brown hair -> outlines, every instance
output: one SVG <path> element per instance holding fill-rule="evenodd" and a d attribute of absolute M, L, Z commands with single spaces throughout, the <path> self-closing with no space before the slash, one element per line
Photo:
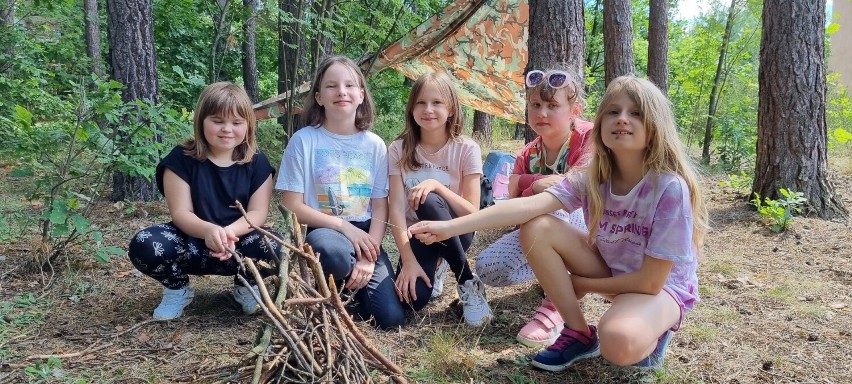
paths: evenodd
<path fill-rule="evenodd" d="M 312 82 L 311 90 L 305 95 L 304 102 L 304 109 L 305 123 L 308 125 L 319 126 L 325 123 L 325 108 L 317 103 L 316 99 L 316 95 L 320 90 L 321 81 L 326 71 L 334 64 L 338 63 L 344 65 L 350 70 L 364 92 L 364 97 L 362 103 L 356 108 L 355 123 L 355 128 L 362 131 L 368 130 L 373 126 L 375 118 L 375 107 L 364 76 L 359 67 L 350 59 L 343 56 L 335 55 L 324 59 L 319 65 Z"/>
<path fill-rule="evenodd" d="M 450 114 L 446 123 L 446 129 L 452 141 L 461 135 L 464 125 L 464 118 L 463 109 L 460 104 L 456 90 L 450 78 L 444 72 L 431 72 L 420 76 L 412 87 L 405 110 L 406 122 L 405 130 L 396 138 L 402 141 L 402 154 L 398 166 L 403 169 L 418 170 L 423 165 L 416 159 L 416 147 L 421 139 L 421 129 L 414 118 L 413 111 L 419 96 L 426 85 L 431 85 L 437 88 Z"/>
<path fill-rule="evenodd" d="M 188 140 L 182 144 L 185 154 L 199 160 L 207 159 L 209 152 L 209 145 L 204 134 L 204 120 L 210 116 L 239 116 L 245 119 L 247 124 L 246 135 L 244 141 L 234 148 L 231 159 L 239 163 L 249 163 L 257 151 L 257 146 L 255 134 L 256 120 L 250 99 L 244 89 L 238 85 L 228 82 L 218 82 L 207 85 L 199 97 L 194 113 L 193 121 L 194 133 L 194 138 Z"/>
<path fill-rule="evenodd" d="M 544 73 L 544 78 L 541 83 L 532 88 L 526 87 L 526 98 L 528 103 L 530 95 L 534 92 L 538 92 L 542 100 L 548 102 L 553 101 L 555 95 L 560 89 L 564 89 L 566 93 L 568 102 L 577 104 L 584 108 L 586 106 L 584 90 L 579 78 L 570 68 L 567 64 L 559 64 L 542 70 Z M 565 87 L 557 89 L 553 88 L 548 84 L 547 77 L 552 71 L 558 71 L 565 72 L 568 76 L 566 80 L 567 84 Z"/>

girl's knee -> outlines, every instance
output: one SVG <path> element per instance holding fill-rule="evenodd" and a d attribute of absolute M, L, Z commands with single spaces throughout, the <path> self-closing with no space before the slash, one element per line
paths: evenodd
<path fill-rule="evenodd" d="M 377 327 L 383 330 L 392 330 L 405 324 L 405 312 L 401 306 L 389 306 L 378 312 L 373 314 L 375 322 Z"/>
<path fill-rule="evenodd" d="M 598 333 L 601 354 L 603 358 L 612 363 L 621 366 L 627 366 L 635 363 L 641 360 L 643 354 L 648 346 L 639 344 L 637 335 L 640 330 L 634 329 L 629 329 L 629 327 L 617 326 L 608 326 L 601 324 Z"/>

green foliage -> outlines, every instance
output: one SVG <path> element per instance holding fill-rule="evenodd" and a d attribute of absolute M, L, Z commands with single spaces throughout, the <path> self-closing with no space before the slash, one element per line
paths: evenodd
<path fill-rule="evenodd" d="M 771 220 L 771 230 L 776 233 L 786 230 L 792 222 L 793 212 L 801 213 L 801 206 L 808 201 L 801 192 L 795 192 L 782 187 L 779 191 L 784 198 L 780 200 L 773 200 L 767 197 L 761 201 L 761 197 L 757 192 L 751 202 L 757 209 L 760 214 Z"/>
<path fill-rule="evenodd" d="M 152 177 L 157 159 L 152 155 L 164 151 L 164 144 L 150 138 L 163 137 L 173 140 L 177 135 L 175 129 L 188 124 L 188 115 L 142 101 L 127 103 L 121 101 L 120 92 L 122 85 L 113 81 L 105 82 L 93 78 L 94 90 L 89 92 L 84 82 L 78 83 L 74 93 L 63 99 L 52 114 L 38 117 L 22 106 L 16 105 L 14 120 L 9 121 L 12 127 L 4 144 L 11 149 L 10 153 L 19 165 L 11 174 L 32 179 L 33 190 L 28 191 L 30 200 L 40 201 L 44 208 L 39 217 L 39 226 L 46 259 L 64 250 L 70 245 L 78 245 L 101 262 L 107 262 L 111 256 L 125 253 L 121 248 L 103 245 L 103 233 L 88 219 L 93 203 L 97 200 L 112 172 L 118 170 L 133 176 Z M 159 127 L 172 127 L 170 132 Z"/>
<path fill-rule="evenodd" d="M 753 181 L 753 177 L 744 170 L 740 170 L 739 174 L 729 174 L 727 180 L 720 182 L 720 185 L 726 187 L 738 190 L 744 190 L 749 189 L 752 185 Z"/>
<path fill-rule="evenodd" d="M 828 133 L 828 145 L 830 149 L 839 149 L 845 146 L 850 149 L 852 148 L 847 144 L 852 137 L 850 133 L 852 130 L 852 100 L 849 99 L 848 91 L 839 80 L 840 74 L 829 74 L 827 77 L 828 90 L 827 95 L 826 116 Z"/>

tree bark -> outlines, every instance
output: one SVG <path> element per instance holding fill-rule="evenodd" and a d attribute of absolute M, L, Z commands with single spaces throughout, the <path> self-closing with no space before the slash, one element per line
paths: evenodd
<path fill-rule="evenodd" d="M 158 80 L 156 66 L 156 57 L 153 40 L 152 0 L 111 0 L 106 2 L 107 6 L 108 33 L 110 66 L 110 75 L 116 81 L 122 83 L 125 87 L 122 91 L 122 101 L 128 103 L 140 99 L 153 103 L 158 103 Z M 156 199 L 156 189 L 153 182 L 137 175 L 128 175 L 118 171 L 113 174 L 113 183 L 112 200 L 148 201 Z M 125 121 L 138 117 L 124 116 Z M 122 136 L 115 140 L 126 140 Z M 152 141 L 160 139 L 153 136 Z"/>
<path fill-rule="evenodd" d="M 253 103 L 259 102 L 259 93 L 258 76 L 256 58 L 256 27 L 257 5 L 257 0 L 243 0 L 243 4 L 247 8 L 249 16 L 244 23 L 243 60 L 242 70 L 245 90 Z"/>
<path fill-rule="evenodd" d="M 620 76 L 634 74 L 635 63 L 633 49 L 633 32 L 631 6 L 631 0 L 604 0 L 604 48 L 605 82 L 608 86 L 610 81 Z"/>
<path fill-rule="evenodd" d="M 668 0 L 650 0 L 648 43 L 648 76 L 650 81 L 654 82 L 663 93 L 667 95 L 668 85 L 668 70 L 667 63 L 668 41 L 668 15 L 669 5 Z"/>
<path fill-rule="evenodd" d="M 584 76 L 585 28 L 583 0 L 529 0 L 529 14 L 528 60 L 525 73 L 533 70 L 554 67 L 559 64 L 564 64 L 582 80 Z M 533 130 L 527 125 L 524 131 L 525 142 L 529 142 L 537 136 Z"/>
<path fill-rule="evenodd" d="M 473 138 L 480 142 L 489 145 L 492 143 L 492 124 L 493 116 L 487 113 L 475 109 L 473 120 Z"/>
<path fill-rule="evenodd" d="M 712 130 L 718 102 L 719 91 L 726 75 L 724 72 L 724 63 L 727 55 L 727 51 L 731 36 L 731 32 L 735 16 L 736 0 L 731 0 L 731 4 L 728 13 L 725 30 L 723 37 L 717 68 L 713 85 L 711 91 L 708 109 L 708 115 L 705 129 L 705 133 L 702 152 L 702 160 L 704 164 L 710 164 L 710 147 L 712 140 Z"/>
<path fill-rule="evenodd" d="M 103 69 L 102 60 L 100 29 L 100 20 L 97 0 L 84 0 L 84 7 L 85 39 L 87 51 L 87 55 L 90 61 L 90 72 L 94 73 L 99 77 L 103 78 L 104 73 Z"/>
<path fill-rule="evenodd" d="M 308 80 L 310 74 L 300 70 L 308 62 L 304 46 L 305 40 L 301 35 L 301 27 L 297 21 L 287 25 L 279 16 L 278 23 L 279 36 L 278 47 L 278 94 L 289 92 L 292 96 L 300 83 Z M 277 119 L 286 135 L 284 137 L 284 146 L 294 132 L 301 127 L 300 118 L 290 112 L 294 106 L 300 104 L 294 97 L 289 97 L 287 111 Z M 304 0 L 279 0 L 279 12 L 291 15 L 292 20 L 302 20 L 304 13 Z"/>
<path fill-rule="evenodd" d="M 210 56 L 208 82 L 226 81 L 228 78 L 224 71 L 224 62 L 227 55 L 227 48 L 228 32 L 230 29 L 230 23 L 228 17 L 228 13 L 230 5 L 230 0 L 216 0 L 218 14 L 211 13 L 211 17 L 214 21 L 215 34 L 212 43 Z"/>
<path fill-rule="evenodd" d="M 827 132 L 825 108 L 826 98 L 826 86 L 824 54 L 825 14 L 825 0 L 766 0 L 764 6 L 760 56 L 757 157 L 752 192 L 774 199 L 779 198 L 779 188 L 786 188 L 803 193 L 808 202 L 808 210 L 823 218 L 846 218 L 848 214 L 828 178 L 827 165 Z"/>
<path fill-rule="evenodd" d="M 0 1 L 0 32 L 6 33 L 6 29 L 10 29 L 14 27 L 16 8 L 16 0 L 8 0 L 5 2 Z M 14 48 L 12 43 L 5 47 L 3 49 L 4 54 L 10 58 L 14 56 Z M 0 63 L 0 71 L 7 72 L 11 72 L 11 66 L 6 63 Z"/>

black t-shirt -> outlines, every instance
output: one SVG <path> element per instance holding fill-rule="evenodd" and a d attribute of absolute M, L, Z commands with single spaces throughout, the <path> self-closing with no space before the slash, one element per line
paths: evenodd
<path fill-rule="evenodd" d="M 200 219 L 223 226 L 231 224 L 242 216 L 237 208 L 229 208 L 239 201 L 246 209 L 250 198 L 253 194 L 275 171 L 264 154 L 257 152 L 250 163 L 242 164 L 236 163 L 227 167 L 220 167 L 208 160 L 199 161 L 185 154 L 183 146 L 176 146 L 166 157 L 161 160 L 156 169 L 156 180 L 160 193 L 164 195 L 163 182 L 163 175 L 166 167 L 183 180 L 189 184 L 194 212 Z"/>

